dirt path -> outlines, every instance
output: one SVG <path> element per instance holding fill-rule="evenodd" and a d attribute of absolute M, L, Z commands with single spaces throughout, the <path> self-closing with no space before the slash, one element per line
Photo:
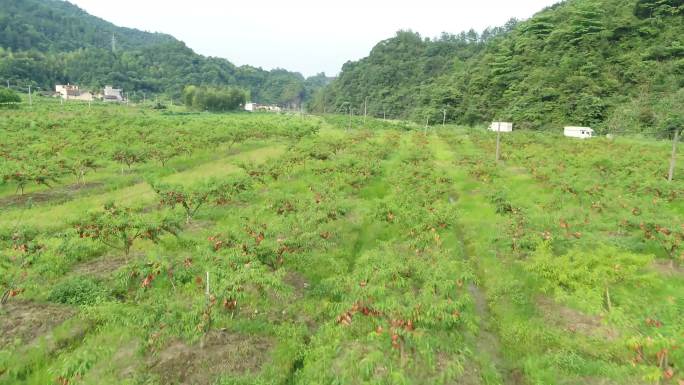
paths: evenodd
<path fill-rule="evenodd" d="M 502 353 L 502 345 L 499 338 L 495 332 L 495 320 L 490 311 L 486 291 L 480 286 L 471 282 L 468 286 L 468 291 L 474 301 L 474 310 L 479 322 L 479 329 L 475 338 L 474 343 L 480 369 L 482 383 L 519 384 L 525 383 L 521 374 L 516 371 L 511 371 L 507 366 L 506 361 Z M 483 273 L 475 254 L 464 233 L 464 224 L 460 224 L 455 230 L 455 234 L 461 246 L 462 257 L 470 262 L 475 269 L 479 281 L 484 283 Z M 448 170 L 453 169 L 453 162 L 455 155 L 442 140 L 432 136 L 431 140 L 436 149 L 436 167 Z M 459 204 L 461 199 L 471 199 L 479 195 L 478 191 L 469 190 L 466 195 L 463 191 L 448 197 L 450 204 Z"/>

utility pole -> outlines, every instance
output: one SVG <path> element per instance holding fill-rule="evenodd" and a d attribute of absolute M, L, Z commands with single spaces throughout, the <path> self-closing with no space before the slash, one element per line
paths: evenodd
<path fill-rule="evenodd" d="M 498 163 L 500 159 L 500 123 L 497 123 L 497 129 L 496 148 L 496 161 L 498 165 Z"/>
<path fill-rule="evenodd" d="M 10 82 L 11 81 L 7 80 L 7 87 L 9 90 L 10 86 Z"/>
<path fill-rule="evenodd" d="M 32 105 L 32 100 L 31 89 L 31 85 L 29 85 L 28 88 L 29 104 L 30 108 Z"/>
<path fill-rule="evenodd" d="M 387 120 L 386 119 L 386 113 L 384 105 L 383 107 L 383 121 Z"/>
<path fill-rule="evenodd" d="M 675 133 L 674 135 L 672 151 L 668 176 L 668 182 L 672 182 L 673 179 L 676 160 L 677 148 L 677 144 L 679 140 L 679 129 L 675 129 Z"/>
<path fill-rule="evenodd" d="M 367 110 L 367 105 L 368 97 L 367 95 L 364 99 L 364 125 L 366 124 Z"/>
<path fill-rule="evenodd" d="M 446 118 L 446 109 L 444 109 L 443 112 L 443 127 L 445 126 Z"/>
<path fill-rule="evenodd" d="M 348 130 L 351 130 L 352 126 L 352 120 L 353 110 L 350 103 L 349 108 L 349 125 Z"/>
<path fill-rule="evenodd" d="M 426 117 L 426 122 L 424 130 L 425 135 L 427 135 L 427 131 L 429 122 L 429 117 Z"/>

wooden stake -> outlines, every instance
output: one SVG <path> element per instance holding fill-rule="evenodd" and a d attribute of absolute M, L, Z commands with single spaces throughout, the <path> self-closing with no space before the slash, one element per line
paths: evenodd
<path fill-rule="evenodd" d="M 668 176 L 668 182 L 672 182 L 674 174 L 674 172 L 676 161 L 677 148 L 677 144 L 679 140 L 679 129 L 676 129 L 673 141 L 672 153 L 671 155 L 669 171 Z"/>
<path fill-rule="evenodd" d="M 206 273 L 206 296 L 209 297 L 210 295 L 210 278 L 208 270 Z"/>
<path fill-rule="evenodd" d="M 500 159 L 500 123 L 497 123 L 497 129 L 496 148 L 496 162 L 498 163 Z"/>

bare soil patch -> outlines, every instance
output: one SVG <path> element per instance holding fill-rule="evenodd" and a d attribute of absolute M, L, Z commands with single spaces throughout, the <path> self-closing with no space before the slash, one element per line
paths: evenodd
<path fill-rule="evenodd" d="M 29 201 L 33 203 L 41 203 L 50 202 L 55 203 L 67 201 L 71 199 L 75 196 L 84 191 L 95 189 L 103 186 L 103 183 L 94 183 L 78 184 L 74 184 L 63 186 L 55 187 L 49 190 L 29 193 L 22 195 L 13 195 L 1 198 L 0 199 L 0 207 L 22 206 L 26 205 Z"/>
<path fill-rule="evenodd" d="M 23 301 L 15 301 L 11 300 L 6 304 L 0 307 L 0 349 L 10 345 L 18 339 L 24 343 L 31 342 L 36 338 L 47 333 L 54 328 L 75 314 L 74 309 L 68 307 L 50 304 L 46 304 Z"/>
<path fill-rule="evenodd" d="M 679 265 L 673 262 L 665 260 L 655 260 L 653 263 L 653 268 L 659 273 L 666 276 L 680 277 L 684 277 L 684 266 Z"/>
<path fill-rule="evenodd" d="M 309 284 L 305 277 L 301 273 L 294 271 L 288 271 L 285 275 L 283 279 L 284 283 L 285 283 L 293 287 L 294 291 L 295 297 L 299 298 L 303 297 L 305 292 L 308 288 Z"/>
<path fill-rule="evenodd" d="M 222 331 L 213 331 L 205 336 L 203 343 L 190 345 L 182 341 L 174 341 L 170 343 L 161 351 L 154 355 L 148 363 L 149 370 L 159 377 L 161 383 L 168 385 L 209 385 L 215 382 L 218 377 L 223 374 L 239 375 L 251 372 L 257 372 L 269 358 L 269 352 L 273 345 L 273 341 L 267 338 L 244 335 Z"/>
<path fill-rule="evenodd" d="M 189 223 L 185 225 L 185 230 L 186 232 L 195 234 L 200 233 L 205 230 L 212 228 L 214 225 L 214 221 L 204 220 L 199 220 L 193 219 Z"/>
<path fill-rule="evenodd" d="M 125 258 L 118 256 L 107 255 L 76 265 L 71 274 L 78 275 L 84 275 L 97 278 L 104 278 L 117 270 L 126 263 Z"/>
<path fill-rule="evenodd" d="M 594 377 L 582 377 L 580 378 L 564 380 L 559 385 L 636 385 L 642 383 L 635 381 L 631 381 L 626 383 L 622 382 L 617 382 L 609 379 Z"/>
<path fill-rule="evenodd" d="M 552 299 L 544 296 L 539 296 L 536 301 L 537 309 L 547 323 L 572 333 L 575 333 L 589 337 L 603 339 L 614 340 L 620 336 L 617 330 L 603 323 L 601 316 L 596 316 L 588 315 L 577 310 L 559 304 Z"/>

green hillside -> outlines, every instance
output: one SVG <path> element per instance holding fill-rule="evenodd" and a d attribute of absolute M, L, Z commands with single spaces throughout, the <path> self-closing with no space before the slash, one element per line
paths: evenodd
<path fill-rule="evenodd" d="M 88 88 L 98 88 L 106 84 L 113 84 L 129 92 L 179 95 L 184 86 L 189 84 L 221 86 L 225 85 L 236 86 L 249 90 L 252 100 L 264 103 L 296 104 L 305 99 L 320 86 L 323 75 L 306 80 L 301 74 L 279 69 L 269 71 L 249 66 L 236 66 L 225 59 L 206 57 L 196 54 L 182 42 L 168 35 L 118 27 L 108 22 L 88 14 L 70 3 L 59 0 L 0 0 L 0 80 L 24 86 L 30 84 L 45 90 L 53 88 L 55 83 L 76 83 Z M 112 36 L 117 43 L 112 48 Z"/>
<path fill-rule="evenodd" d="M 609 132 L 661 131 L 682 122 L 684 95 L 684 2 L 680 0 L 572 0 L 544 9 L 526 22 L 511 21 L 505 27 L 487 30 L 479 35 L 473 32 L 427 40 L 415 33 L 403 31 L 376 46 L 365 59 L 346 63 L 338 80 L 317 96 L 312 105 L 316 109 L 348 111 L 348 102 L 359 112 L 367 97 L 369 115 L 382 116 L 384 110 L 389 116 L 441 123 L 445 109 L 448 121 L 469 124 L 481 123 L 494 119 L 513 120 L 520 128 L 551 129 L 563 124 L 590 125 Z"/>

